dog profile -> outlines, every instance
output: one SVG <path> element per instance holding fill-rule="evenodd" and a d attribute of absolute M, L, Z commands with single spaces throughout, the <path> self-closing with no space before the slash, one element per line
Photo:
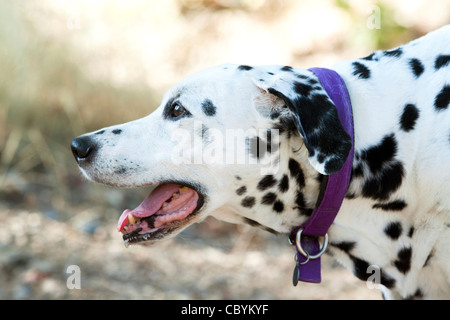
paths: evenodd
<path fill-rule="evenodd" d="M 248 224 L 276 234 L 287 234 L 307 220 L 316 206 L 321 184 L 325 176 L 336 173 L 347 159 L 351 141 L 336 116 L 336 108 L 317 78 L 311 71 L 285 66 L 221 65 L 190 75 L 166 93 L 159 108 L 144 118 L 82 135 L 72 141 L 72 151 L 83 174 L 90 180 L 117 187 L 138 187 L 156 185 L 150 195 L 135 209 L 123 211 L 117 226 L 126 243 L 146 244 L 174 236 L 190 225 L 210 215 L 227 222 Z M 378 50 L 365 57 L 338 63 L 332 68 L 344 79 L 351 101 L 354 123 L 354 154 L 350 184 L 339 213 L 329 231 L 329 252 L 361 280 L 367 280 L 369 267 L 375 265 L 381 270 L 382 293 L 385 298 L 450 298 L 450 26 L 446 26 L 409 43 L 387 51 Z"/>

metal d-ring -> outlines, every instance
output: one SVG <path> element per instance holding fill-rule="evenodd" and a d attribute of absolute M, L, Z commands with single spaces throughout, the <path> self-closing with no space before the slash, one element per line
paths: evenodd
<path fill-rule="evenodd" d="M 326 251 L 328 243 L 328 234 L 325 234 L 325 236 L 319 238 L 324 238 L 323 243 L 320 244 L 320 250 L 317 254 L 313 255 L 310 254 L 303 249 L 301 243 L 301 238 L 303 230 L 303 228 L 299 229 L 296 235 L 296 245 L 297 249 L 301 254 L 307 258 L 307 261 L 303 263 L 305 263 L 311 259 L 316 259 L 318 258 Z"/>
<path fill-rule="evenodd" d="M 310 258 L 309 254 L 308 254 L 304 257 L 306 257 L 306 260 L 302 262 L 301 263 L 298 259 L 298 256 L 296 252 L 294 255 L 294 260 L 295 260 L 297 264 L 302 265 L 303 265 L 309 262 Z"/>

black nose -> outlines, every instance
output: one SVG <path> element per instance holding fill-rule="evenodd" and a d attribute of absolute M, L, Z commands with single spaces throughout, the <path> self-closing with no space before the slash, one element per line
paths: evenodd
<path fill-rule="evenodd" d="M 82 161 L 87 161 L 91 159 L 93 154 L 96 149 L 96 146 L 93 140 L 88 136 L 81 136 L 79 137 L 74 139 L 71 144 L 71 149 L 74 156 L 77 162 L 79 163 Z"/>

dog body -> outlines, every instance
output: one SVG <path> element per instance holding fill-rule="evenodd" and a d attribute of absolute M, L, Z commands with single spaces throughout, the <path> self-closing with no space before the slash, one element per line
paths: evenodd
<path fill-rule="evenodd" d="M 307 220 L 316 206 L 323 177 L 339 171 L 346 159 L 352 142 L 339 123 L 335 107 L 315 75 L 310 71 L 284 66 L 224 65 L 208 69 L 188 77 L 166 93 L 160 107 L 148 117 L 80 136 L 72 142 L 72 149 L 82 171 L 88 178 L 98 182 L 121 187 L 137 187 L 155 184 L 188 186 L 198 197 L 195 210 L 166 216 L 144 213 L 149 205 L 144 201 L 139 210 L 124 212 L 119 225 L 127 241 L 148 243 L 177 234 L 191 224 L 211 215 L 228 222 L 249 224 L 277 234 L 287 234 Z M 385 298 L 450 298 L 450 26 L 446 26 L 410 43 L 392 50 L 375 52 L 364 58 L 341 62 L 333 67 L 346 83 L 353 109 L 354 129 L 354 154 L 352 175 L 346 197 L 329 233 L 329 252 L 361 280 L 375 279 L 380 285 Z M 240 136 L 247 154 L 238 162 L 236 142 Z M 146 222 L 143 229 L 128 221 L 129 212 Z M 133 237 L 127 237 L 123 226 L 131 228 Z"/>

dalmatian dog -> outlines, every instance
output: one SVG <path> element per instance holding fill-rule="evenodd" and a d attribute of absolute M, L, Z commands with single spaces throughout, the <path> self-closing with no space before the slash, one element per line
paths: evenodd
<path fill-rule="evenodd" d="M 154 185 L 154 190 L 134 210 L 126 209 L 120 217 L 117 227 L 126 244 L 150 244 L 176 235 L 193 223 L 199 222 L 209 215 L 228 222 L 248 224 L 276 234 L 287 234 L 307 220 L 316 206 L 322 182 L 326 176 L 339 171 L 346 159 L 352 142 L 336 116 L 336 108 L 316 76 L 311 71 L 285 66 L 220 65 L 189 76 L 166 93 L 159 108 L 144 118 L 82 135 L 72 141 L 72 151 L 81 170 L 88 179 L 111 186 L 133 188 Z M 358 278 L 365 281 L 371 276 L 370 266 L 378 266 L 383 297 L 408 299 L 429 298 L 450 299 L 450 26 L 446 26 L 409 43 L 387 51 L 376 51 L 365 57 L 341 62 L 333 67 L 345 82 L 352 105 L 354 125 L 354 153 L 350 183 L 338 215 L 328 232 L 329 238 L 328 252 L 343 264 Z"/>

